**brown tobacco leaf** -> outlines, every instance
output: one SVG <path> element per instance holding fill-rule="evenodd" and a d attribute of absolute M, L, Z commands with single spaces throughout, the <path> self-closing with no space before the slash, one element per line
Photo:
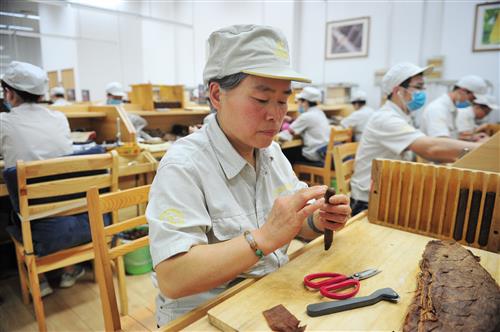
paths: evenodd
<path fill-rule="evenodd" d="M 306 329 L 306 325 L 299 327 L 300 321 L 293 315 L 281 304 L 270 309 L 263 311 L 263 314 L 266 319 L 269 326 L 273 331 L 284 332 L 302 332 Z"/>

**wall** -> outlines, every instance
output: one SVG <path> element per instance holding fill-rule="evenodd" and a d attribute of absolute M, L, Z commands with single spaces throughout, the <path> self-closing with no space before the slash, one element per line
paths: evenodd
<path fill-rule="evenodd" d="M 408 61 L 424 66 L 428 58 L 442 55 L 445 60 L 443 78 L 447 80 L 456 80 L 467 74 L 477 74 L 491 82 L 494 88 L 490 92 L 499 98 L 500 62 L 500 52 L 472 52 L 472 38 L 476 1 L 466 2 L 429 1 L 421 2 L 381 2 L 340 2 L 305 2 L 301 4 L 301 21 L 299 60 L 299 69 L 313 78 L 313 83 L 322 84 L 348 82 L 357 84 L 368 93 L 368 103 L 375 107 L 379 106 L 381 94 L 379 87 L 375 85 L 374 71 L 387 68 L 401 61 Z M 324 56 L 325 32 L 326 21 L 370 16 L 370 36 L 368 57 L 347 59 L 325 60 Z M 443 87 L 430 83 L 428 91 L 430 100 L 447 90 Z M 490 115 L 491 120 L 500 121 L 499 112 Z"/>
<path fill-rule="evenodd" d="M 270 1 L 254 2 L 235 1 L 229 2 L 182 1 L 168 2 L 115 2 L 114 8 L 98 8 L 85 5 L 98 3 L 90 0 L 76 5 L 64 6 L 39 3 L 43 63 L 47 70 L 75 67 L 78 87 L 91 89 L 91 99 L 104 98 L 103 88 L 108 81 L 117 80 L 126 86 L 133 83 L 146 82 L 169 84 L 184 84 L 191 88 L 201 83 L 206 54 L 206 40 L 212 31 L 231 24 L 266 24 L 279 27 L 288 38 L 294 67 L 312 78 L 315 84 L 348 82 L 357 84 L 368 93 L 368 103 L 375 107 L 379 106 L 381 92 L 374 80 L 374 71 L 387 68 L 400 61 L 410 61 L 423 66 L 429 57 L 445 56 L 444 79 L 455 80 L 466 74 L 477 74 L 489 80 L 495 88 L 491 92 L 499 98 L 500 70 L 500 52 L 472 52 L 471 48 L 476 1 L 464 2 L 434 1 L 408 2 L 386 1 L 305 1 L 283 2 Z M 328 21 L 370 16 L 370 37 L 368 57 L 334 60 L 324 60 L 325 26 Z M 444 92 L 446 88 L 430 84 L 428 92 L 431 99 Z M 491 117 L 500 122 L 498 113 Z"/>

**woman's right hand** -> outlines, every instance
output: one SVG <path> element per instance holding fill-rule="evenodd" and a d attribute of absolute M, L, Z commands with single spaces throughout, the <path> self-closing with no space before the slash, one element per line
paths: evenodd
<path fill-rule="evenodd" d="M 272 252 L 290 242 L 300 231 L 304 221 L 307 217 L 322 206 L 323 202 L 322 198 L 328 186 L 314 186 L 312 187 L 303 189 L 292 195 L 277 198 L 274 202 L 272 209 L 268 216 L 266 223 L 259 229 L 254 232 L 254 237 L 260 248 L 266 255 Z M 317 199 L 313 204 L 307 204 L 311 199 Z"/>

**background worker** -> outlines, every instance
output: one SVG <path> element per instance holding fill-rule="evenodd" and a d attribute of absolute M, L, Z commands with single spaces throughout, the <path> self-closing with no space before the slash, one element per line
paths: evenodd
<path fill-rule="evenodd" d="M 461 78 L 455 85 L 452 91 L 444 94 L 429 104 L 424 110 L 421 118 L 420 129 L 426 135 L 434 137 L 446 137 L 458 139 L 458 132 L 456 123 L 457 109 L 465 108 L 470 106 L 476 95 L 481 94 L 485 94 L 487 89 L 487 84 L 481 77 L 474 75 L 469 75 Z"/>
<path fill-rule="evenodd" d="M 0 153 L 4 156 L 5 168 L 15 167 L 17 160 L 29 161 L 49 159 L 71 154 L 73 151 L 69 123 L 64 114 L 58 111 L 50 110 L 36 103 L 46 94 L 48 87 L 48 79 L 46 73 L 40 68 L 28 63 L 14 61 L 9 64 L 1 81 L 5 101 L 10 105 L 11 109 L 10 113 L 0 113 Z M 43 220 L 39 220 L 31 225 L 35 252 L 38 255 L 43 255 L 79 244 L 70 242 L 79 238 L 76 234 L 78 229 L 69 223 L 60 223 L 62 227 L 48 223 Z M 69 266 L 64 268 L 59 287 L 71 287 L 85 272 L 82 266 Z M 42 297 L 52 293 L 53 291 L 44 275 L 40 274 L 40 288 Z M 18 241 L 22 241 L 20 230 L 16 224 L 11 230 Z M 69 236 L 64 235 L 64 228 L 72 231 L 65 233 Z"/>
<path fill-rule="evenodd" d="M 202 129 L 175 142 L 161 161 L 151 188 L 146 214 L 150 228 L 150 248 L 156 273 L 152 276 L 161 290 L 157 300 L 157 322 L 161 326 L 212 298 L 243 278 L 259 277 L 276 270 L 288 261 L 287 250 L 289 242 L 298 234 L 309 239 L 317 236 L 327 228 L 334 230 L 341 228 L 350 212 L 347 196 L 335 194 L 326 205 L 323 198 L 327 186 L 308 187 L 298 180 L 279 146 L 273 139 L 279 130 L 287 110 L 287 100 L 291 92 L 291 80 L 310 82 L 290 67 L 287 41 L 281 32 L 272 27 L 251 25 L 235 25 L 213 32 L 209 38 L 209 55 L 204 71 L 204 83 L 208 86 L 210 105 L 217 113 Z"/>
<path fill-rule="evenodd" d="M 303 141 L 302 154 L 303 160 L 310 162 L 323 162 L 324 154 L 322 155 L 319 150 L 328 145 L 330 130 L 328 119 L 322 110 L 317 106 L 321 101 L 321 91 L 314 87 L 308 86 L 303 89 L 296 97 L 298 102 L 298 109 L 300 114 L 295 121 L 292 122 L 287 129 L 291 135 L 300 135 Z"/>
<path fill-rule="evenodd" d="M 366 101 L 367 97 L 366 92 L 358 90 L 353 93 L 351 100 L 351 103 L 353 107 L 354 111 L 350 115 L 345 118 L 341 120 L 340 125 L 345 128 L 353 128 L 354 140 L 359 142 L 361 139 L 363 131 L 370 118 L 374 113 L 374 110 L 370 107 L 366 105 Z"/>
<path fill-rule="evenodd" d="M 70 105 L 70 104 L 65 98 L 65 91 L 63 87 L 57 86 L 59 87 L 53 87 L 50 91 L 50 95 L 52 103 L 51 105 L 54 106 L 63 106 Z"/>
<path fill-rule="evenodd" d="M 423 75 L 433 70 L 428 67 L 422 68 L 410 63 L 399 63 L 391 68 L 384 76 L 382 82 L 383 93 L 387 96 L 387 100 L 380 110 L 376 111 L 376 116 L 371 117 L 364 131 L 356 156 L 354 173 L 351 179 L 351 204 L 353 216 L 368 207 L 371 176 L 371 168 L 372 160 L 376 158 L 399 160 L 409 160 L 413 158 L 406 152 L 411 151 L 425 159 L 440 162 L 454 162 L 463 152 L 478 147 L 477 143 L 468 142 L 445 138 L 429 137 L 413 127 L 410 113 L 419 109 L 425 104 L 426 96 Z"/>
<path fill-rule="evenodd" d="M 472 106 L 470 107 L 458 110 L 457 121 L 456 121 L 459 134 L 459 139 L 470 141 L 481 141 L 490 136 L 484 133 L 477 133 L 475 129 L 478 129 L 476 122 L 483 119 L 493 110 L 497 110 L 498 106 L 495 102 L 495 98 L 490 95 L 477 95 L 476 99 L 472 102 Z"/>

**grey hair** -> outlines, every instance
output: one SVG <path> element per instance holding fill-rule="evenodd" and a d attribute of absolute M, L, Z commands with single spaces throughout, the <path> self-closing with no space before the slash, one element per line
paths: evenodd
<path fill-rule="evenodd" d="M 216 78 L 209 80 L 208 87 L 210 86 L 210 83 L 214 82 L 219 84 L 221 90 L 228 91 L 234 89 L 249 75 L 241 72 L 238 73 L 233 74 L 220 78 Z M 210 107 L 210 111 L 213 113 L 217 111 L 212 105 L 210 101 L 210 98 L 208 98 L 208 102 Z"/>

